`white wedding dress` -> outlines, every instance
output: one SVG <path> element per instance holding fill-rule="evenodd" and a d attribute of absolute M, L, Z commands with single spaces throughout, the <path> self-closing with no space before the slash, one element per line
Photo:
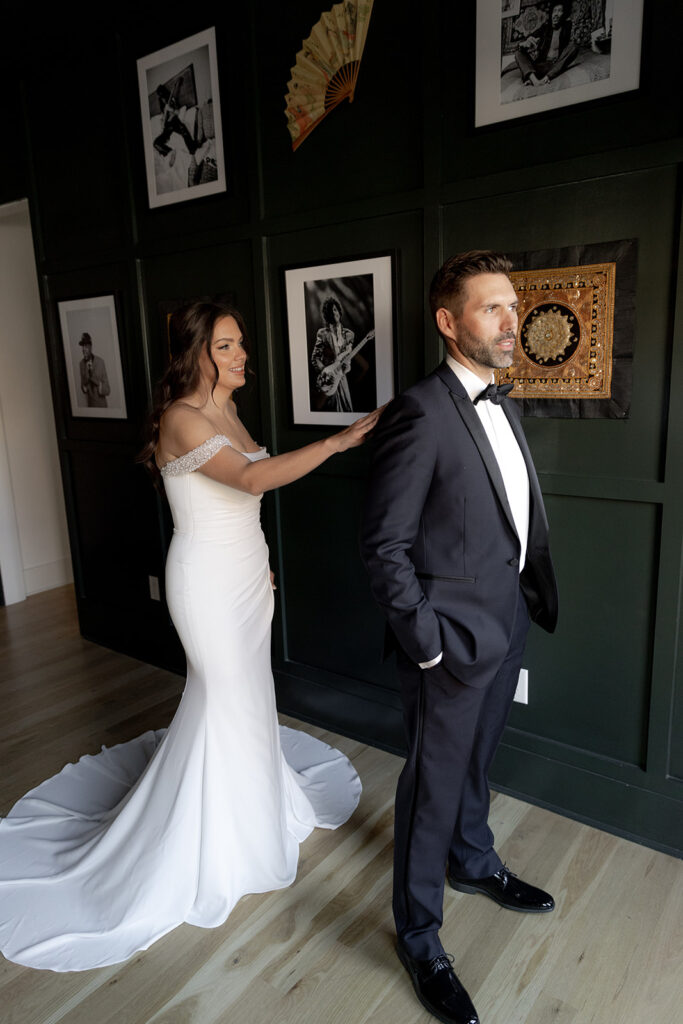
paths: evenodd
<path fill-rule="evenodd" d="M 165 468 L 164 479 L 175 527 L 166 567 L 168 605 L 187 656 L 187 683 L 170 728 L 144 735 L 71 764 L 23 797 L 0 823 L 0 949 L 7 959 L 29 966 L 57 971 L 82 970 L 123 961 L 184 921 L 204 928 L 221 925 L 242 895 L 287 887 L 296 875 L 299 843 L 317 826 L 335 828 L 348 819 L 357 804 L 362 786 L 352 766 L 340 752 L 301 732 L 278 726 L 270 659 L 270 627 L 273 605 L 267 549 L 260 525 L 260 498 L 229 488 L 195 471 L 229 441 L 219 434 Z M 253 460 L 268 457 L 263 450 L 247 456 Z"/>

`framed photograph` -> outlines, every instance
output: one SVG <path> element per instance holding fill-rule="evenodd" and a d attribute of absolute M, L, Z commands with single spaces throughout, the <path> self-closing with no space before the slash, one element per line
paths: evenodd
<path fill-rule="evenodd" d="M 211 28 L 164 49 L 139 59 L 137 65 L 149 204 L 153 208 L 226 191 L 226 184 L 216 54 L 215 29 Z"/>
<path fill-rule="evenodd" d="M 392 256 L 385 255 L 286 269 L 284 273 L 294 424 L 345 425 L 393 398 L 394 340 L 393 335 Z"/>
<path fill-rule="evenodd" d="M 643 0 L 509 0 L 477 0 L 475 126 L 479 127 L 639 88 L 643 7 Z"/>
<path fill-rule="evenodd" d="M 59 302 L 58 306 L 72 417 L 127 419 L 127 415 L 114 294 Z"/>

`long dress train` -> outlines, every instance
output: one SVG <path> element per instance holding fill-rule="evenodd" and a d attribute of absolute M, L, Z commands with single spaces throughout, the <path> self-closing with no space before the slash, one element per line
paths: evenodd
<path fill-rule="evenodd" d="M 0 822 L 0 949 L 7 959 L 29 966 L 57 971 L 82 970 L 123 961 L 184 921 L 207 928 L 222 924 L 242 895 L 284 888 L 295 879 L 299 844 L 316 825 L 334 829 L 348 819 L 357 804 L 362 786 L 352 766 L 342 754 L 301 731 L 278 727 L 270 659 L 270 628 L 273 606 L 267 549 L 260 525 L 260 498 L 229 488 L 195 471 L 229 441 L 219 434 L 165 467 L 164 480 L 175 526 L 166 566 L 168 605 L 187 657 L 187 682 L 177 711 L 167 730 L 150 731 L 133 740 L 81 758 L 25 795 Z M 247 455 L 252 460 L 268 457 L 264 449 Z"/>

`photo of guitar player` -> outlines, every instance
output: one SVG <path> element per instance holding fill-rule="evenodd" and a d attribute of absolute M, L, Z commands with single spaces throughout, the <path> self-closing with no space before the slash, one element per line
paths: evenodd
<path fill-rule="evenodd" d="M 319 297 L 321 326 L 316 329 L 310 357 L 310 375 L 311 409 L 335 412 L 362 412 L 367 408 L 374 408 L 375 398 L 374 320 L 372 316 L 372 275 L 359 275 L 358 277 L 324 282 L 327 293 Z M 346 315 L 342 303 L 334 292 L 354 292 L 352 304 L 353 314 Z M 323 282 L 309 282 L 319 286 Z M 369 283 L 370 295 L 366 294 Z"/>

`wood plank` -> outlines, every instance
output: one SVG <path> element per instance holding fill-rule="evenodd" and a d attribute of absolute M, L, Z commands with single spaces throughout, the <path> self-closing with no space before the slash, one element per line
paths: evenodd
<path fill-rule="evenodd" d="M 294 1024 L 426 1024 L 433 1019 L 417 1004 L 408 977 L 395 956 L 391 901 L 394 790 L 403 759 L 284 717 L 283 723 L 306 730 L 346 752 L 364 780 L 361 801 L 353 819 L 337 831 L 317 830 L 302 846 L 297 881 L 284 891 L 244 897 L 223 926 L 209 930 L 183 925 L 123 965 L 72 974 L 34 971 L 0 960 L 0 1005 L 7 1024 Z M 442 938 L 485 1024 L 621 1024 L 645 1018 L 674 1022 L 683 1002 L 683 865 L 679 861 L 515 799 L 493 793 L 490 818 L 500 853 L 514 871 L 554 893 L 557 907 L 551 915 L 522 915 L 503 910 L 482 896 L 459 894 L 445 887 Z M 5 811 L 27 789 L 82 754 L 169 723 L 184 683 L 176 676 L 89 643 L 78 635 L 72 589 L 61 587 L 0 611 L 0 690 L 5 700 L 0 730 L 0 807 Z"/>

